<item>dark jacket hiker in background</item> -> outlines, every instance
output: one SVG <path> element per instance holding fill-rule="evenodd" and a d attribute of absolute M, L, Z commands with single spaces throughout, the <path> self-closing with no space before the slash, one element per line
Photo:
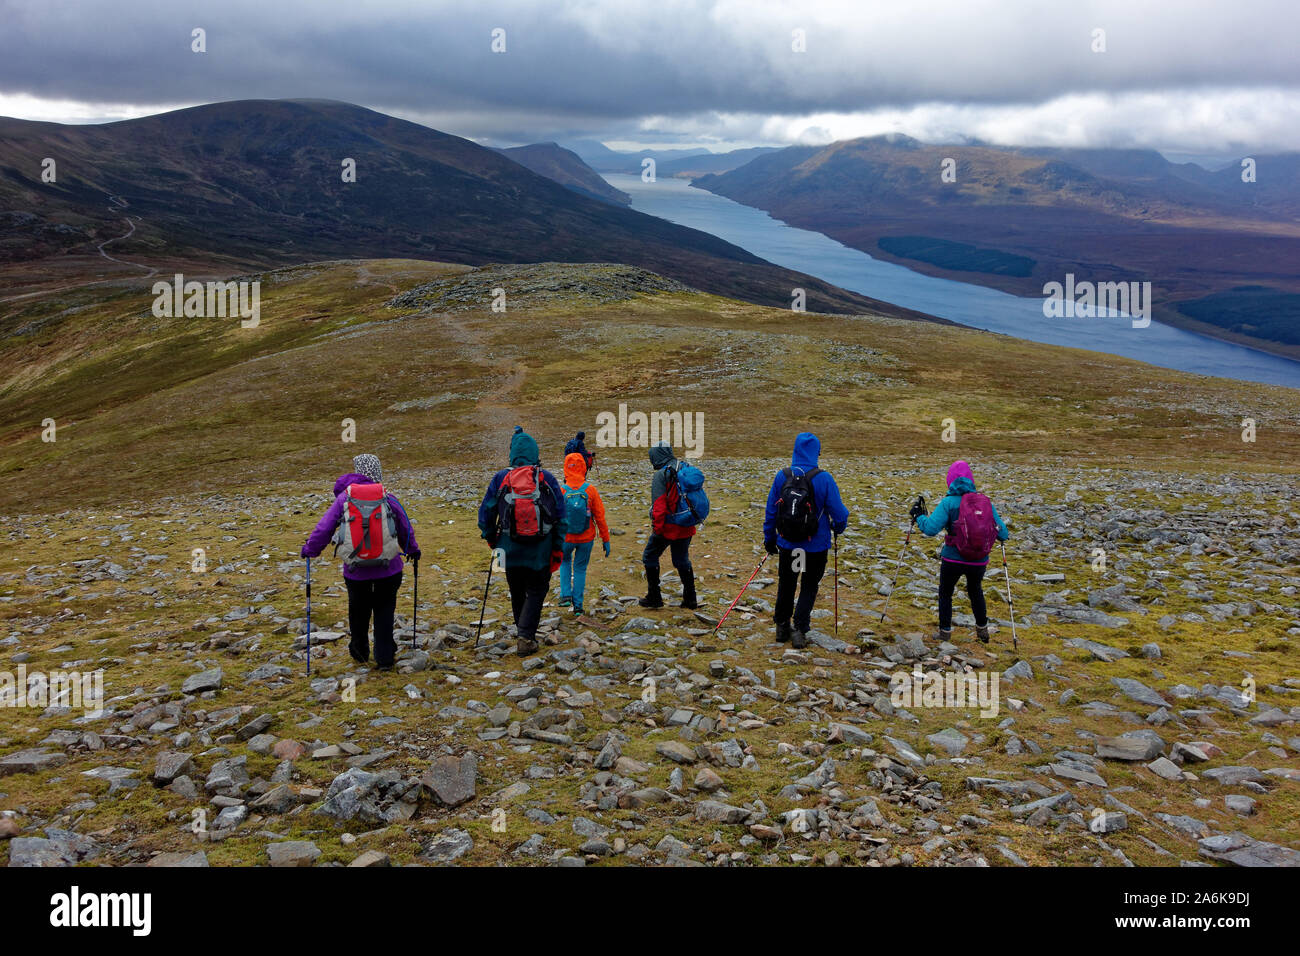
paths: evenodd
<path fill-rule="evenodd" d="M 779 554 L 778 589 L 774 612 L 777 642 L 790 641 L 795 648 L 806 647 L 811 615 L 827 562 L 827 553 L 832 544 L 832 535 L 844 533 L 849 515 L 832 475 L 818 468 L 820 441 L 813 433 L 800 433 L 795 440 L 791 466 L 777 471 L 769 493 L 763 529 L 765 550 L 770 554 Z"/>
<path fill-rule="evenodd" d="M 668 441 L 662 440 L 648 449 L 648 457 L 655 470 L 652 480 L 650 515 L 653 529 L 644 549 L 642 558 L 647 580 L 647 595 L 638 601 L 640 606 L 648 608 L 660 608 L 664 606 L 660 585 L 660 560 L 664 551 L 671 549 L 671 560 L 683 582 L 683 599 L 679 606 L 691 609 L 698 607 L 693 569 L 689 556 L 690 539 L 695 535 L 695 527 L 675 524 L 667 519 L 677 510 L 679 498 L 676 487 L 675 471 L 679 464 Z"/>
<path fill-rule="evenodd" d="M 483 538 L 490 547 L 504 551 L 504 563 L 518 639 L 517 652 L 520 657 L 537 652 L 536 631 L 552 574 L 560 567 L 565 533 L 564 494 L 560 484 L 551 473 L 541 468 L 537 442 L 517 425 L 510 444 L 510 467 L 496 473 L 489 484 L 479 510 L 478 524 Z"/>
<path fill-rule="evenodd" d="M 947 534 L 941 553 L 939 588 L 939 640 L 950 640 L 952 635 L 952 600 L 956 584 L 964 575 L 976 625 L 977 636 L 981 642 L 989 642 L 987 613 L 982 581 L 994 542 L 1008 540 L 1009 532 L 993 504 L 977 493 L 970 465 L 964 461 L 955 461 L 947 471 L 948 492 L 927 516 L 921 500 L 914 504 L 910 514 L 923 534 L 932 536 L 946 530 Z"/>
<path fill-rule="evenodd" d="M 358 525 L 359 534 L 375 531 L 385 538 L 391 535 L 396 546 L 417 563 L 421 553 L 408 517 L 397 497 L 382 490 L 382 469 L 378 458 L 368 453 L 354 457 L 354 472 L 340 476 L 334 484 L 335 499 L 300 550 L 304 558 L 316 558 L 331 541 L 338 545 L 335 552 L 344 559 L 343 570 L 349 605 L 350 655 L 359 663 L 366 663 L 370 657 L 369 625 L 372 614 L 374 619 L 374 656 L 378 668 L 388 669 L 393 666 L 396 651 L 393 628 L 397 595 L 402 581 L 404 565 L 400 554 L 385 560 L 382 555 L 370 560 L 349 555 L 358 550 L 351 542 L 351 526 L 356 519 L 364 519 L 364 509 L 372 508 L 379 494 L 386 500 L 392 526 L 381 528 L 382 507 L 375 510 L 375 519 L 367 526 Z M 335 536 L 340 526 L 344 526 L 345 535 Z"/>
<path fill-rule="evenodd" d="M 568 455 L 575 453 L 580 454 L 584 459 L 586 470 L 590 471 L 594 464 L 595 452 L 589 452 L 585 445 L 585 431 L 578 431 L 574 439 L 572 439 L 566 444 L 565 451 L 566 461 Z"/>

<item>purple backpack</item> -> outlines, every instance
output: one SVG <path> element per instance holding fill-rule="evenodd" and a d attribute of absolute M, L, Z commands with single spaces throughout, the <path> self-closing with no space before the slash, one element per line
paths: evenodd
<path fill-rule="evenodd" d="M 952 524 L 947 543 L 951 543 L 965 560 L 982 563 L 989 556 L 997 539 L 997 526 L 994 519 L 992 503 L 988 497 L 978 492 L 968 492 L 961 497 L 958 513 Z"/>

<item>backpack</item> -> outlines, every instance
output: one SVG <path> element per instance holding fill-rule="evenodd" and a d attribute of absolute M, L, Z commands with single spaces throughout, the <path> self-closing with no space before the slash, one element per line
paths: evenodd
<path fill-rule="evenodd" d="M 813 538 L 819 530 L 821 515 L 816 509 L 813 479 L 822 469 L 814 467 L 797 476 L 791 466 L 782 470 L 785 478 L 777 504 L 776 529 L 779 535 L 787 541 L 793 543 L 805 542 Z"/>
<path fill-rule="evenodd" d="M 671 509 L 666 519 L 670 523 L 682 526 L 695 526 L 704 521 L 710 510 L 709 498 L 703 488 L 704 476 L 701 469 L 684 461 L 670 475 L 672 483 L 669 488 L 669 504 Z M 672 501 L 675 492 L 676 502 Z"/>
<path fill-rule="evenodd" d="M 400 553 L 396 519 L 384 488 L 381 483 L 350 484 L 345 491 L 346 498 L 342 518 L 333 538 L 336 557 L 340 548 L 346 549 L 343 559 L 344 566 L 355 568 L 386 565 Z"/>
<path fill-rule="evenodd" d="M 958 513 L 952 524 L 947 540 L 964 559 L 971 561 L 983 561 L 989 556 L 996 541 L 998 530 L 993 515 L 993 507 L 989 498 L 981 493 L 971 491 L 961 497 Z"/>
<path fill-rule="evenodd" d="M 565 489 L 565 518 L 567 534 L 580 534 L 588 530 L 591 520 L 591 513 L 586 492 L 590 482 L 584 482 L 578 489 Z"/>
<path fill-rule="evenodd" d="M 548 484 L 542 479 L 540 466 L 525 465 L 510 469 L 503 478 L 498 493 L 498 527 L 514 541 L 522 543 L 538 543 L 549 535 L 557 520 L 556 502 Z"/>

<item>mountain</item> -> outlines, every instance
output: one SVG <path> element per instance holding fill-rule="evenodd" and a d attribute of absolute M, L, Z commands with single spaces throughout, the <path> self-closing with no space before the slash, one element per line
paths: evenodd
<path fill-rule="evenodd" d="M 28 283 L 50 274 L 54 262 L 77 256 L 102 271 L 105 259 L 133 262 L 187 259 L 247 267 L 294 263 L 315 258 L 397 256 L 454 262 L 615 261 L 652 269 L 697 288 L 761 303 L 789 306 L 792 288 L 806 288 L 810 310 L 857 312 L 886 306 L 764 261 L 716 237 L 583 196 L 470 141 L 353 105 L 333 101 L 252 101 L 220 103 L 103 125 L 73 126 L 0 118 L 0 258 L 22 268 L 3 270 L 10 285 L 17 270 Z M 56 182 L 41 182 L 43 157 L 56 159 Z M 355 183 L 342 181 L 346 160 L 356 161 Z"/>
<path fill-rule="evenodd" d="M 1087 281 L 1152 281 L 1158 319 L 1286 354 L 1300 355 L 1300 322 L 1254 323 L 1246 312 L 1263 302 L 1291 317 L 1300 315 L 1300 154 L 1255 157 L 1258 181 L 1243 183 L 1238 164 L 1213 172 L 1191 164 L 1176 164 L 1149 150 L 1012 149 L 984 145 L 936 146 L 893 135 L 838 142 L 825 147 L 792 147 L 762 156 L 729 172 L 701 177 L 693 184 L 767 212 L 793 225 L 820 231 L 849 246 L 930 274 L 984 284 L 1022 295 L 1040 296 L 1047 281 L 1062 281 L 1067 272 Z M 944 182 L 940 175 L 946 160 L 955 161 L 956 182 Z M 1211 310 L 1202 303 L 1215 295 Z"/>
<path fill-rule="evenodd" d="M 657 175 L 666 177 L 693 178 L 713 173 L 723 173 L 739 167 L 762 155 L 778 151 L 776 147 L 754 147 L 719 153 L 714 153 L 670 160 L 657 164 Z"/>
<path fill-rule="evenodd" d="M 631 152 L 615 151 L 596 140 L 577 140 L 564 145 L 576 154 L 590 167 L 600 172 L 641 173 L 644 158 L 653 158 L 657 165 L 698 156 L 712 155 L 709 150 L 702 148 L 689 148 L 662 150 L 646 150 Z"/>
<path fill-rule="evenodd" d="M 574 153 L 552 142 L 495 150 L 521 165 L 582 195 L 616 204 L 630 205 L 631 199 L 627 194 L 613 187 Z"/>

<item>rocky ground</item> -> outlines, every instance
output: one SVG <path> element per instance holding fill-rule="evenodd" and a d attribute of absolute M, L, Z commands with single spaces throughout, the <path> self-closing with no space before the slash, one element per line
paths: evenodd
<path fill-rule="evenodd" d="M 761 509 L 776 460 L 708 458 L 704 463 L 715 513 L 692 547 L 704 604 L 698 612 L 638 608 L 647 470 L 631 452 L 596 473 L 614 530 L 612 558 L 592 558 L 585 624 L 550 603 L 542 653 L 522 661 L 512 654 L 505 589 L 495 580 L 479 647 L 473 648 L 487 558 L 472 523 L 488 469 L 405 471 L 389 478 L 414 519 L 424 552 L 418 627 L 411 632 L 412 581 L 408 572 L 399 601 L 402 652 L 396 673 L 379 673 L 351 662 L 345 644 L 346 599 L 335 560 L 314 561 L 310 678 L 299 544 L 326 503 L 329 482 L 223 492 L 9 518 L 0 584 L 0 668 L 26 675 L 39 706 L 0 708 L 0 860 L 12 865 L 209 865 L 591 864 L 1052 865 L 1300 864 L 1300 686 L 1290 645 L 1300 633 L 1300 525 L 1293 476 L 1171 473 L 1029 461 L 974 468 L 1013 530 L 1010 558 L 1018 647 L 1014 647 L 1000 567 L 986 590 L 998 626 L 990 646 L 975 643 L 962 596 L 953 644 L 934 640 L 935 542 L 911 539 L 883 625 L 879 617 L 903 542 L 905 504 L 918 492 L 933 498 L 946 460 L 825 458 L 854 514 L 839 551 L 839 629 L 828 571 L 806 651 L 773 643 L 774 567 L 766 566 L 719 633 L 713 626 L 759 560 Z M 1000 676 L 997 714 L 890 699 L 892 674 L 922 671 Z M 102 670 L 106 702 L 99 712 L 39 700 L 40 680 L 55 669 Z M 204 548 L 205 570 L 193 570 L 193 549 Z"/>

